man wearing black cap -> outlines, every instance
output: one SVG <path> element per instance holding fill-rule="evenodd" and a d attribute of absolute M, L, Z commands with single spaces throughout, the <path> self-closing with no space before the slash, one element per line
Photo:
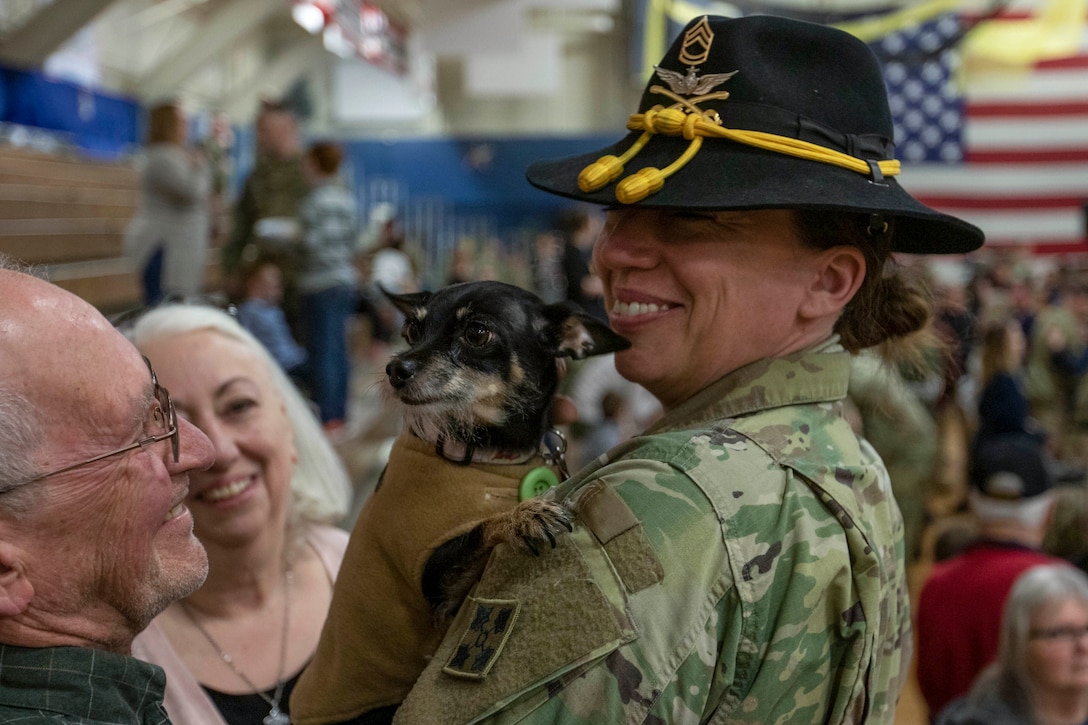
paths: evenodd
<path fill-rule="evenodd" d="M 774 17 L 700 18 L 686 26 L 651 78 L 626 138 L 601 152 L 531 166 L 528 180 L 548 192 L 608 206 L 608 222 L 592 253 L 612 327 L 633 342 L 616 360 L 620 373 L 654 393 L 666 413 L 652 428 L 573 476 L 552 494 L 572 508 L 575 527 L 539 556 L 501 545 L 397 715 L 397 722 L 718 722 L 891 723 L 912 647 L 903 561 L 903 524 L 882 462 L 842 416 L 852 352 L 915 332 L 929 320 L 929 302 L 891 261 L 891 253 L 963 253 L 983 243 L 980 230 L 921 205 L 897 185 L 892 128 L 880 67 L 864 42 L 836 29 Z"/>
<path fill-rule="evenodd" d="M 1051 477 L 1047 469 L 1042 445 L 1026 436 L 1011 434 L 988 439 L 975 450 L 970 467 L 970 507 L 978 523 L 980 539 L 961 555 L 935 565 L 921 592 L 917 611 L 919 687 L 933 716 L 952 700 L 968 692 L 977 675 L 996 658 L 1003 607 L 1017 576 L 1033 566 L 1064 562 L 1041 551 L 1053 505 Z"/>

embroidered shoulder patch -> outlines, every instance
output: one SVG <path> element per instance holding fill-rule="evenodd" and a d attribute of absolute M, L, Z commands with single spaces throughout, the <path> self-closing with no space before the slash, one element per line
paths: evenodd
<path fill-rule="evenodd" d="M 465 605 L 471 605 L 468 620 L 469 624 L 463 633 L 443 671 L 457 677 L 481 680 L 486 678 L 506 643 L 520 611 L 520 603 L 516 600 L 494 600 L 469 597 Z"/>

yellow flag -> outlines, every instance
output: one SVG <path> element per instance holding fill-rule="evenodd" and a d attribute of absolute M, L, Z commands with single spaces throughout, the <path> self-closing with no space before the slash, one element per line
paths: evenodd
<path fill-rule="evenodd" d="M 1086 16 L 1088 12 L 1088 0 L 1046 0 L 1034 17 L 1026 19 L 992 20 L 981 23 L 966 35 L 963 47 L 964 55 L 968 62 L 988 61 L 1010 65 L 1030 65 L 1042 60 L 1068 57 L 1077 54 L 1085 31 Z"/>

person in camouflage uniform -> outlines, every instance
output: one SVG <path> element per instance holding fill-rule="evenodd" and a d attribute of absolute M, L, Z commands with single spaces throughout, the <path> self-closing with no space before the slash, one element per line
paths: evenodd
<path fill-rule="evenodd" d="M 689 24 L 658 66 L 624 140 L 602 152 L 532 165 L 528 180 L 546 191 L 609 206 L 607 224 L 592 253 L 613 328 L 633 343 L 615 357 L 618 371 L 655 394 L 666 412 L 649 430 L 611 451 L 547 494 L 573 510 L 573 530 L 538 555 L 500 544 L 435 655 L 395 716 L 398 723 L 530 722 L 535 723 L 891 723 L 910 657 L 911 631 L 904 567 L 902 520 L 884 467 L 871 445 L 856 436 L 842 410 L 850 379 L 850 353 L 914 332 L 930 319 L 930 301 L 892 261 L 891 252 L 968 252 L 983 243 L 979 229 L 921 205 L 896 184 L 891 122 L 880 69 L 867 45 L 840 30 L 767 15 L 735 19 L 702 17 Z"/>
<path fill-rule="evenodd" d="M 296 220 L 300 205 L 310 190 L 303 171 L 303 158 L 296 119 L 290 107 L 274 102 L 264 102 L 256 120 L 257 152 L 255 164 L 234 207 L 231 233 L 221 251 L 221 264 L 228 291 L 235 296 L 241 294 L 240 279 L 242 267 L 260 256 L 272 258 L 284 272 L 285 308 L 293 308 L 294 286 L 292 248 L 289 244 L 293 239 L 281 238 L 282 235 L 262 237 L 259 221 L 269 219 Z"/>
<path fill-rule="evenodd" d="M 853 429 L 873 445 L 887 468 L 893 492 L 903 517 L 906 563 L 911 564 L 919 559 L 927 515 L 926 505 L 937 459 L 938 437 L 936 419 L 918 395 L 907 383 L 897 367 L 885 364 L 880 356 L 872 350 L 853 356 L 848 401 L 857 411 L 858 417 Z"/>
<path fill-rule="evenodd" d="M 1083 384 L 1088 357 L 1088 277 L 1083 273 L 1075 273 L 1061 284 L 1061 299 L 1039 311 L 1034 325 L 1024 370 L 1025 390 L 1033 416 L 1047 434 L 1049 448 L 1059 458 L 1076 460 L 1088 457 L 1088 386 Z"/>

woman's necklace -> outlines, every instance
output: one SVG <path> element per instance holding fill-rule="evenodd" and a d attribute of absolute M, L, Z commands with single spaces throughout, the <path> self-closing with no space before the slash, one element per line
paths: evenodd
<path fill-rule="evenodd" d="M 184 599 L 178 602 L 198 630 L 217 653 L 222 660 L 239 678 L 270 706 L 269 714 L 263 718 L 263 725 L 290 725 L 289 716 L 280 710 L 279 704 L 283 694 L 288 632 L 290 589 L 292 581 L 292 571 L 288 568 L 285 572 L 284 609 L 281 655 L 275 690 L 271 698 L 264 694 L 235 664 L 232 657 L 221 647 L 201 624 Z"/>

